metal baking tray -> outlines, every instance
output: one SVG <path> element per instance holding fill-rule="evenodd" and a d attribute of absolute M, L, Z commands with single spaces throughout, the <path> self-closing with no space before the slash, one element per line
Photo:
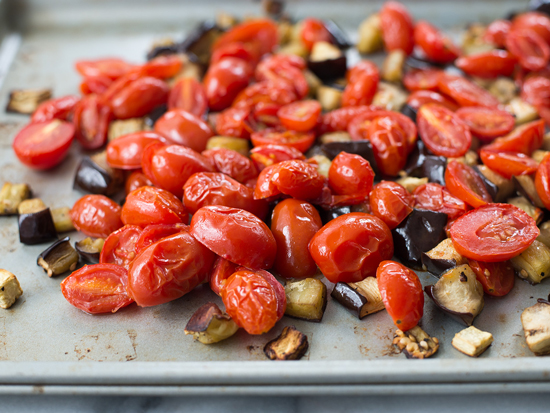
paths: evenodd
<path fill-rule="evenodd" d="M 422 324 L 426 331 L 439 338 L 442 344 L 435 358 L 428 360 L 409 360 L 393 351 L 391 342 L 395 328 L 385 311 L 359 321 L 338 304 L 329 302 L 323 321 L 319 324 L 285 318 L 270 332 L 261 336 L 250 336 L 241 330 L 232 338 L 216 345 L 205 346 L 184 335 L 183 329 L 191 314 L 206 301 L 222 302 L 204 285 L 177 301 L 151 308 L 142 308 L 132 305 L 113 315 L 90 316 L 70 306 L 61 295 L 59 285 L 63 277 L 51 279 L 36 264 L 36 257 L 47 245 L 25 246 L 19 243 L 16 217 L 0 218 L 0 266 L 16 274 L 25 293 L 11 309 L 0 311 L 0 393 L 101 394 L 321 394 L 377 394 L 540 391 L 550 391 L 550 357 L 535 358 L 526 346 L 520 321 L 520 312 L 550 292 L 548 279 L 537 287 L 518 280 L 513 291 L 504 299 L 486 297 L 486 306 L 474 325 L 494 334 L 494 344 L 478 359 L 471 359 L 455 350 L 450 344 L 451 338 L 464 327 L 445 316 L 427 299 Z M 240 16 L 260 12 L 259 4 L 248 1 L 209 1 L 197 5 L 191 1 L 82 1 L 44 0 L 12 1 L 0 0 L 3 42 L 0 51 L 0 107 L 5 108 L 10 89 L 51 86 L 55 97 L 78 92 L 79 77 L 72 66 L 77 59 L 114 56 L 140 63 L 153 41 L 168 36 L 179 38 L 199 21 L 223 10 Z M 28 120 L 28 116 L 9 114 L 2 111 L 0 115 L 0 181 L 25 182 L 51 207 L 71 206 L 82 194 L 72 190 L 73 173 L 81 153 L 75 144 L 67 161 L 50 171 L 36 172 L 22 166 L 13 155 L 10 144 L 14 135 Z M 489 21 L 525 4 L 511 1 L 469 1 L 451 2 L 410 1 L 406 3 L 416 18 L 427 19 L 445 28 L 462 27 L 473 20 Z M 292 1 L 288 10 L 297 17 L 313 16 L 332 19 L 353 31 L 367 14 L 379 8 L 381 2 Z M 263 345 L 278 334 L 284 325 L 294 325 L 309 337 L 310 348 L 304 359 L 297 362 L 270 362 L 263 355 Z M 424 273 L 421 277 L 425 284 L 431 281 Z M 81 235 L 72 233 L 72 241 L 80 239 Z"/>

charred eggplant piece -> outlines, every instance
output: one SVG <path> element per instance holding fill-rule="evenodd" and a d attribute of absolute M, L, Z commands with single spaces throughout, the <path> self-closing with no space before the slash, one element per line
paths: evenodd
<path fill-rule="evenodd" d="M 222 32 L 215 21 L 209 20 L 201 23 L 194 29 L 190 33 L 184 41 L 178 46 L 178 51 L 193 54 L 202 65 L 206 66 L 209 62 L 212 45 Z"/>
<path fill-rule="evenodd" d="M 24 244 L 31 245 L 47 242 L 57 238 L 57 234 L 50 210 L 44 204 L 40 199 L 31 199 L 23 201 L 19 206 L 18 211 L 19 215 L 18 219 L 20 242 Z"/>
<path fill-rule="evenodd" d="M 157 57 L 162 56 L 170 55 L 178 53 L 178 44 L 171 39 L 167 39 L 159 42 L 155 42 L 151 50 L 147 53 L 146 58 L 147 60 L 151 60 Z"/>
<path fill-rule="evenodd" d="M 418 326 L 416 326 L 405 332 L 397 329 L 392 343 L 409 358 L 423 359 L 430 357 L 438 351 L 439 347 L 439 340 L 435 337 L 431 337 L 423 330 Z"/>
<path fill-rule="evenodd" d="M 285 287 L 285 293 L 287 300 L 285 315 L 295 318 L 315 322 L 321 322 L 327 303 L 327 288 L 320 280 L 312 278 L 305 278 L 307 279 L 287 283 Z"/>
<path fill-rule="evenodd" d="M 327 42 L 316 42 L 313 47 L 312 51 L 307 62 L 308 68 L 320 79 L 324 81 L 328 81 L 343 77 L 345 76 L 347 69 L 347 60 L 346 55 L 342 53 L 342 51 L 333 45 Z"/>
<path fill-rule="evenodd" d="M 194 339 L 204 344 L 212 344 L 227 339 L 236 333 L 239 328 L 235 322 L 226 314 L 221 311 L 216 304 L 210 302 L 200 307 L 193 315 L 187 324 L 184 331 L 186 335 L 193 335 Z"/>
<path fill-rule="evenodd" d="M 445 173 L 447 161 L 445 157 L 438 156 L 431 154 L 420 139 L 418 139 L 415 147 L 412 152 L 404 169 L 406 174 L 415 177 L 427 177 L 430 182 L 434 182 L 445 186 Z"/>
<path fill-rule="evenodd" d="M 405 103 L 402 107 L 400 112 L 404 115 L 408 117 L 414 122 L 416 123 L 417 112 L 418 111 L 409 105 L 410 104 Z"/>
<path fill-rule="evenodd" d="M 60 233 L 67 232 L 75 230 L 75 228 L 70 217 L 70 207 L 61 207 L 57 208 L 51 209 L 52 218 L 57 232 Z"/>
<path fill-rule="evenodd" d="M 544 204 L 540 198 L 536 190 L 534 180 L 531 176 L 527 175 L 521 176 L 513 176 L 512 181 L 517 192 L 524 197 L 530 201 L 535 207 L 540 208 L 545 208 Z"/>
<path fill-rule="evenodd" d="M 73 186 L 73 188 L 79 190 L 93 194 L 99 194 L 109 196 L 117 193 L 120 189 L 123 182 L 123 175 L 122 171 L 113 169 L 101 160 L 101 156 L 95 156 L 94 158 L 90 157 L 84 157 L 76 171 Z"/>
<path fill-rule="evenodd" d="M 327 156 L 331 160 L 335 158 L 339 153 L 343 151 L 348 153 L 360 155 L 369 162 L 375 173 L 378 173 L 372 145 L 369 140 L 358 140 L 360 141 L 336 142 L 332 142 L 321 145 L 321 149 Z"/>
<path fill-rule="evenodd" d="M 10 272 L 4 269 L 0 269 L 0 308 L 7 309 L 11 307 L 15 302 L 23 293 L 23 291 L 16 276 Z"/>
<path fill-rule="evenodd" d="M 71 245 L 69 241 L 70 237 L 66 237 L 57 241 L 40 254 L 37 260 L 37 264 L 45 270 L 49 277 L 60 275 L 68 271 L 74 271 L 79 261 L 79 256 L 75 249 Z"/>
<path fill-rule="evenodd" d="M 422 260 L 423 266 L 425 266 L 427 271 L 438 277 L 443 273 L 448 270 L 459 265 L 467 264 L 467 259 L 460 255 L 455 249 L 451 239 L 447 238 L 440 243 L 434 248 L 426 253 L 422 253 Z"/>
<path fill-rule="evenodd" d="M 472 325 L 474 319 L 481 311 L 484 305 L 483 292 L 483 288 L 480 282 L 476 278 L 475 272 L 466 264 L 454 268 L 444 273 L 435 285 L 425 287 L 425 291 L 428 295 L 438 307 L 450 315 L 458 321 L 468 326 Z"/>
<path fill-rule="evenodd" d="M 2 186 L 2 189 L 0 191 L 0 215 L 12 215 L 17 213 L 19 205 L 25 200 L 29 198 L 31 194 L 30 187 L 26 184 L 14 184 L 7 182 Z"/>
<path fill-rule="evenodd" d="M 536 239 L 526 250 L 517 256 L 510 259 L 511 264 L 517 272 L 519 277 L 526 280 L 532 284 L 538 284 L 544 279 L 550 277 L 550 248 Z"/>
<path fill-rule="evenodd" d="M 323 22 L 325 27 L 331 35 L 333 42 L 339 49 L 344 50 L 349 48 L 354 45 L 350 40 L 345 32 L 332 20 L 324 20 Z"/>
<path fill-rule="evenodd" d="M 498 185 L 493 182 L 484 175 L 479 169 L 479 165 L 475 165 L 471 168 L 479 175 L 483 182 L 489 194 L 493 200 L 497 199 L 499 191 L 499 189 Z"/>
<path fill-rule="evenodd" d="M 484 165 L 477 165 L 476 170 L 484 177 L 491 182 L 496 185 L 498 189 L 496 196 L 493 197 L 494 202 L 505 202 L 514 192 L 514 185 L 512 181 L 507 179 L 496 173 Z"/>
<path fill-rule="evenodd" d="M 89 237 L 75 243 L 76 250 L 81 257 L 86 261 L 92 263 L 99 263 L 100 258 L 100 254 L 104 244 L 105 239 L 99 238 L 93 239 Z"/>
<path fill-rule="evenodd" d="M 32 114 L 42 102 L 46 101 L 52 97 L 51 89 L 29 89 L 25 90 L 15 90 L 10 93 L 9 100 L 6 109 L 7 112 L 26 114 Z"/>
<path fill-rule="evenodd" d="M 525 309 L 522 313 L 521 320 L 524 331 L 526 342 L 529 348 L 534 354 L 538 356 L 550 354 L 550 304 L 546 302 L 539 302 L 538 303 Z"/>
<path fill-rule="evenodd" d="M 428 251 L 437 246 L 440 242 L 446 238 L 445 229 L 447 222 L 447 215 L 443 213 L 426 210 L 415 209 L 409 215 L 399 226 L 392 230 L 394 245 L 395 256 L 405 265 L 414 269 L 420 270 L 422 267 L 422 253 Z"/>
<path fill-rule="evenodd" d="M 493 337 L 491 333 L 485 332 L 478 329 L 473 326 L 470 326 L 455 335 L 452 341 L 452 345 L 459 351 L 471 357 L 477 357 L 483 353 L 493 342 Z"/>
<path fill-rule="evenodd" d="M 164 115 L 167 111 L 168 110 L 167 105 L 163 104 L 164 105 L 159 105 L 143 118 L 144 124 L 145 125 L 144 129 L 147 128 L 153 129 L 156 122 L 160 117 Z"/>
<path fill-rule="evenodd" d="M 519 196 L 521 197 L 509 198 L 508 203 L 517 207 L 521 209 L 525 212 L 532 218 L 536 221 L 537 225 L 540 224 L 544 217 L 543 211 L 535 206 L 523 196 Z"/>
<path fill-rule="evenodd" d="M 546 0 L 530 0 L 528 8 L 528 10 L 532 11 L 536 11 L 550 15 L 550 1 Z"/>
<path fill-rule="evenodd" d="M 267 357 L 272 360 L 298 360 L 302 358 L 307 351 L 309 346 L 307 336 L 300 332 L 293 326 L 287 326 L 277 338 L 267 343 L 264 348 L 264 352 Z"/>
<path fill-rule="evenodd" d="M 356 283 L 344 283 L 340 282 L 336 284 L 331 294 L 332 298 L 336 300 L 353 314 L 362 319 L 368 315 L 378 312 L 385 309 L 378 287 L 376 278 L 372 277 L 368 277 L 364 280 Z"/>

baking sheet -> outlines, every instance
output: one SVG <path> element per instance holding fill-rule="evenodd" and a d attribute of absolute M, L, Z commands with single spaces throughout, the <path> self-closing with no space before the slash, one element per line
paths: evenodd
<path fill-rule="evenodd" d="M 0 312 L 0 392 L 108 392 L 102 385 L 117 385 L 129 393 L 148 391 L 152 393 L 172 392 L 183 394 L 213 391 L 227 393 L 326 393 L 331 385 L 337 385 L 338 391 L 361 392 L 417 392 L 419 388 L 446 391 L 474 391 L 479 381 L 498 391 L 513 391 L 537 383 L 538 388 L 550 388 L 550 357 L 534 358 L 526 346 L 519 317 L 522 310 L 550 292 L 549 280 L 535 287 L 518 279 L 513 291 L 503 299 L 487 297 L 485 308 L 475 321 L 476 327 L 494 334 L 494 344 L 478 359 L 471 359 L 455 350 L 450 344 L 452 337 L 464 327 L 440 312 L 427 297 L 422 326 L 430 334 L 441 339 L 441 348 L 433 360 L 409 361 L 394 351 L 391 342 L 395 328 L 386 312 L 374 314 L 360 321 L 330 299 L 322 323 L 317 324 L 285 318 L 270 332 L 260 337 L 250 336 L 241 330 L 232 338 L 216 345 L 205 346 L 184 335 L 183 329 L 192 313 L 206 301 L 222 302 L 204 285 L 179 300 L 152 308 L 139 308 L 134 304 L 113 315 L 90 316 L 70 306 L 61 295 L 59 285 L 63 277 L 49 279 L 36 262 L 36 256 L 48 245 L 26 246 L 19 243 L 16 217 L 0 218 L 0 266 L 16 274 L 25 293 L 12 308 Z M 74 60 L 112 56 L 120 57 L 139 63 L 154 40 L 168 36 L 178 38 L 200 20 L 222 10 L 240 15 L 259 11 L 259 5 L 246 1 L 205 3 L 202 7 L 191 6 L 192 2 L 157 1 L 155 5 L 142 1 L 80 2 L 36 0 L 12 3 L 6 14 L 12 30 L 8 35 L 12 49 L 21 44 L 0 90 L 0 107 L 5 107 L 10 89 L 52 87 L 55 96 L 78 93 L 79 76 L 73 68 Z M 28 116 L 2 113 L 0 117 L 0 181 L 27 182 L 49 207 L 71 206 L 83 194 L 72 190 L 73 174 L 81 154 L 76 144 L 65 163 L 47 172 L 36 172 L 23 167 L 12 154 L 11 141 L 15 133 L 28 121 Z M 522 4 L 515 2 L 462 2 L 458 5 L 447 2 L 416 2 L 407 2 L 414 15 L 448 28 L 469 21 L 475 16 L 487 22 Z M 379 3 L 347 2 L 320 2 L 296 1 L 288 7 L 294 16 L 331 17 L 345 27 L 356 27 L 369 12 L 379 7 Z M 277 363 L 267 361 L 263 353 L 265 343 L 278 335 L 285 325 L 294 325 L 309 337 L 310 349 L 301 362 Z M 435 282 L 426 274 L 420 276 L 425 285 Z M 8 60 L 4 41 L 0 62 Z M 71 233 L 72 242 L 81 239 L 83 235 Z M 0 0 L 0 8 L 6 7 L 6 0 Z"/>

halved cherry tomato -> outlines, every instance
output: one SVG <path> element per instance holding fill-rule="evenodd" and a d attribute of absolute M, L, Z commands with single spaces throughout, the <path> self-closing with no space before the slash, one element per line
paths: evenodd
<path fill-rule="evenodd" d="M 207 281 L 209 273 L 215 259 L 215 255 L 200 243 L 185 229 L 175 234 L 164 238 L 141 251 L 129 267 L 127 294 L 132 297 L 139 306 L 145 307 L 159 305 L 179 298 L 186 294 L 203 282 Z"/>
<path fill-rule="evenodd" d="M 372 122 L 378 118 L 386 118 L 388 123 L 395 123 L 404 131 L 409 147 L 412 148 L 415 144 L 417 137 L 417 129 L 415 123 L 408 117 L 400 113 L 384 110 L 373 110 L 367 112 L 361 113 L 354 117 L 349 121 L 347 130 L 351 136 L 352 140 L 357 140 L 368 139 L 369 128 Z"/>
<path fill-rule="evenodd" d="M 126 180 L 125 187 L 125 191 L 126 195 L 135 190 L 143 186 L 153 186 L 153 182 L 143 173 L 141 169 L 132 172 Z"/>
<path fill-rule="evenodd" d="M 53 119 L 49 121 L 33 123 L 29 124 L 17 133 L 12 144 L 13 149 L 17 157 L 22 163 L 31 168 L 43 170 L 52 168 L 61 162 L 65 157 L 69 150 L 75 134 L 75 129 L 72 124 L 58 119 Z"/>
<path fill-rule="evenodd" d="M 257 269 L 268 269 L 273 265 L 276 254 L 276 242 L 268 226 L 254 215 L 244 210 L 222 206 L 207 206 L 198 210 L 193 216 L 190 227 L 191 233 L 196 239 L 212 251 L 230 261 L 248 268 Z"/>
<path fill-rule="evenodd" d="M 283 126 L 288 129 L 300 132 L 306 132 L 316 127 L 321 113 L 321 106 L 319 102 L 315 100 L 305 100 L 301 101 L 298 101 L 282 107 L 277 113 L 278 116 Z"/>
<path fill-rule="evenodd" d="M 501 136 L 505 135 L 513 130 L 515 125 L 515 119 L 511 114 L 505 111 L 494 108 L 478 107 L 465 107 L 456 111 L 456 115 L 466 123 L 473 135 L 485 142 L 489 141 Z"/>
<path fill-rule="evenodd" d="M 369 276 L 375 276 L 378 265 L 384 260 L 390 259 L 393 255 L 394 250 L 391 232 L 383 221 L 373 215 L 357 212 L 340 216 L 330 221 L 317 232 L 310 241 L 309 250 L 314 260 L 325 277 L 332 283 L 343 282 L 358 282 Z"/>
<path fill-rule="evenodd" d="M 312 132 L 298 132 L 290 130 L 285 130 L 281 131 L 273 128 L 269 128 L 264 130 L 252 133 L 251 138 L 252 143 L 255 147 L 269 144 L 284 145 L 294 148 L 304 153 L 312 146 L 315 140 L 315 134 Z"/>
<path fill-rule="evenodd" d="M 514 286 L 515 278 L 515 271 L 509 262 L 485 262 L 474 260 L 468 260 L 469 265 L 476 275 L 477 280 L 482 284 L 485 293 L 494 296 L 503 296 L 509 293 Z"/>
<path fill-rule="evenodd" d="M 538 163 L 527 155 L 519 152 L 505 151 L 483 148 L 479 153 L 482 161 L 485 165 L 505 178 L 510 179 L 514 176 L 531 174 L 536 172 L 538 167 Z"/>
<path fill-rule="evenodd" d="M 183 223 L 176 223 L 174 224 L 150 224 L 143 228 L 141 228 L 141 232 L 138 238 L 135 242 L 135 246 L 134 248 L 136 256 L 146 248 L 164 238 L 178 233 L 182 231 L 189 231 L 189 226 Z"/>
<path fill-rule="evenodd" d="M 451 40 L 442 34 L 436 27 L 425 21 L 418 21 L 414 28 L 414 43 L 419 46 L 430 61 L 444 64 L 453 62 L 460 55 L 460 50 L 453 44 Z"/>
<path fill-rule="evenodd" d="M 306 62 L 301 57 L 287 54 L 268 55 L 256 66 L 255 75 L 257 81 L 282 80 L 290 84 L 300 100 L 304 98 L 309 94 L 309 86 L 306 78 L 303 72 L 306 68 Z"/>
<path fill-rule="evenodd" d="M 142 227 L 153 224 L 169 224 L 184 223 L 188 222 L 188 214 L 184 207 L 179 199 L 169 192 L 160 188 L 145 186 L 137 189 L 129 194 L 122 209 L 122 221 L 126 225 L 136 225 Z"/>
<path fill-rule="evenodd" d="M 312 50 L 313 46 L 316 42 L 325 42 L 332 43 L 332 36 L 322 21 L 317 19 L 311 18 L 307 18 L 302 21 L 301 26 L 300 39 L 305 46 L 310 52 Z"/>
<path fill-rule="evenodd" d="M 391 51 L 399 49 L 405 52 L 406 55 L 411 55 L 414 45 L 414 28 L 412 19 L 408 11 L 403 4 L 393 1 L 389 1 L 384 3 L 383 7 L 379 13 L 383 39 L 386 50 Z"/>
<path fill-rule="evenodd" d="M 204 121 L 191 113 L 181 109 L 175 109 L 167 112 L 158 119 L 154 126 L 154 130 L 171 142 L 178 145 L 182 145 L 192 149 L 198 152 L 205 150 L 208 139 L 214 135 L 209 125 Z"/>
<path fill-rule="evenodd" d="M 528 12 L 517 15 L 512 22 L 512 30 L 518 30 L 525 31 L 530 30 L 535 32 L 544 39 L 546 43 L 550 44 L 550 18 L 546 14 L 538 12 Z"/>
<path fill-rule="evenodd" d="M 454 112 L 460 107 L 454 101 L 449 98 L 438 93 L 426 90 L 419 90 L 411 93 L 407 99 L 407 105 L 416 110 L 417 110 L 423 105 L 427 103 L 436 103 Z"/>
<path fill-rule="evenodd" d="M 443 75 L 439 79 L 438 87 L 440 91 L 453 99 L 461 106 L 473 106 L 496 107 L 500 104 L 494 96 L 484 89 L 476 85 L 472 82 L 462 77 L 458 76 Z"/>
<path fill-rule="evenodd" d="M 508 77 L 513 74 L 517 60 L 514 56 L 504 50 L 494 50 L 469 56 L 463 56 L 457 59 L 454 64 L 468 75 L 482 78 L 491 79 L 497 78 L 499 76 L 504 76 Z"/>
<path fill-rule="evenodd" d="M 81 60 L 76 62 L 75 66 L 78 72 L 83 76 L 88 77 L 101 76 L 106 76 L 114 80 L 115 80 L 132 70 L 135 66 L 124 61 L 125 60 L 114 58 L 107 58 L 105 59 L 100 59 L 91 61 L 87 60 Z"/>
<path fill-rule="evenodd" d="M 223 148 L 215 148 L 203 152 L 202 155 L 211 161 L 217 170 L 244 184 L 248 181 L 257 177 L 259 173 L 253 161 L 247 157 L 234 150 Z"/>
<path fill-rule="evenodd" d="M 269 144 L 267 145 L 257 146 L 250 151 L 250 157 L 260 172 L 265 168 L 272 165 L 283 161 L 296 159 L 305 160 L 304 154 L 298 150 L 290 146 L 273 144 Z"/>
<path fill-rule="evenodd" d="M 154 132 L 138 132 L 126 135 L 109 142 L 106 151 L 107 162 L 111 167 L 125 170 L 140 169 L 141 167 L 142 158 L 145 147 L 152 143 L 165 141 L 164 137 Z"/>
<path fill-rule="evenodd" d="M 75 128 L 75 137 L 84 149 L 90 150 L 99 148 L 103 146 L 107 140 L 108 128 L 113 115 L 110 106 L 106 105 L 99 96 L 91 94 L 84 97 L 75 105 L 73 121 Z"/>
<path fill-rule="evenodd" d="M 503 48 L 505 47 L 505 41 L 507 36 L 511 29 L 512 25 L 511 21 L 505 20 L 495 20 L 488 26 L 483 36 L 483 40 L 487 42 L 491 43 L 498 47 Z"/>
<path fill-rule="evenodd" d="M 169 86 L 163 81 L 153 77 L 140 77 L 130 83 L 111 98 L 110 103 L 114 116 L 118 119 L 127 119 L 137 117 L 141 117 L 151 112 L 154 108 L 167 102 L 169 93 Z"/>
<path fill-rule="evenodd" d="M 403 186 L 395 182 L 389 181 L 383 181 L 373 187 L 369 197 L 369 202 L 372 214 L 378 217 L 387 225 L 390 230 L 395 228 L 413 211 L 414 201 L 413 195 L 406 190 Z"/>
<path fill-rule="evenodd" d="M 268 166 L 261 171 L 258 177 L 255 187 L 254 195 L 255 199 L 268 199 L 270 202 L 283 193 L 281 192 L 273 182 L 272 179 L 274 175 L 278 173 L 278 168 L 276 163 L 272 165 Z"/>
<path fill-rule="evenodd" d="M 415 207 L 447 214 L 449 222 L 454 220 L 466 212 L 468 208 L 465 202 L 451 194 L 446 187 L 443 186 L 436 183 L 428 183 L 418 187 L 412 192 L 415 199 Z"/>
<path fill-rule="evenodd" d="M 154 77 L 160 79 L 167 79 L 176 76 L 180 71 L 183 66 L 183 62 L 179 55 L 161 55 L 152 59 L 133 70 L 137 71 L 141 77 Z"/>
<path fill-rule="evenodd" d="M 80 101 L 80 97 L 70 95 L 45 101 L 39 105 L 32 115 L 31 119 L 31 123 L 46 122 L 55 119 L 68 120 L 72 114 L 76 105 Z"/>
<path fill-rule="evenodd" d="M 424 304 L 424 294 L 422 285 L 417 275 L 413 271 L 399 263 L 390 260 L 381 262 L 377 269 L 376 276 L 378 283 L 378 287 L 387 312 L 391 316 L 396 327 L 403 331 L 407 331 L 416 326 L 422 317 Z"/>
<path fill-rule="evenodd" d="M 299 100 L 294 87 L 290 82 L 276 77 L 275 79 L 263 81 L 256 83 L 247 87 L 239 93 L 233 102 L 232 107 L 253 109 L 264 105 L 277 105 L 280 107 Z"/>
<path fill-rule="evenodd" d="M 535 107 L 542 106 L 550 107 L 550 78 L 546 76 L 529 75 L 523 83 L 521 91 L 521 98 Z"/>
<path fill-rule="evenodd" d="M 374 106 L 350 106 L 347 107 L 336 109 L 322 115 L 317 129 L 318 131 L 318 135 L 338 131 L 346 131 L 348 128 L 349 122 L 358 115 L 380 109 Z"/>
<path fill-rule="evenodd" d="M 80 85 L 80 90 L 83 95 L 94 94 L 102 95 L 110 88 L 114 81 L 110 78 L 106 76 L 94 76 L 92 77 L 85 77 Z"/>
<path fill-rule="evenodd" d="M 543 142 L 545 126 L 543 120 L 536 120 L 517 127 L 510 133 L 506 136 L 497 139 L 485 146 L 485 149 L 504 151 L 520 152 L 526 155 L 530 156 L 533 151 L 540 148 Z"/>
<path fill-rule="evenodd" d="M 546 155 L 543 159 L 539 165 L 536 173 L 535 180 L 535 185 L 537 193 L 541 199 L 544 205 L 548 209 L 550 209 L 550 156 Z"/>
<path fill-rule="evenodd" d="M 183 78 L 176 82 L 170 91 L 168 99 L 168 110 L 177 109 L 182 109 L 196 116 L 201 117 L 206 113 L 208 106 L 206 93 L 201 83 L 192 78 Z"/>
<path fill-rule="evenodd" d="M 329 169 L 328 176 L 329 185 L 333 192 L 340 195 L 355 195 L 367 198 L 372 188 L 375 174 L 369 162 L 361 156 L 344 152 L 340 152 L 333 160 Z"/>
<path fill-rule="evenodd" d="M 486 204 L 493 201 L 481 177 L 469 166 L 463 163 L 453 160 L 447 164 L 445 175 L 445 182 L 449 192 L 469 205 L 475 208 Z"/>
<path fill-rule="evenodd" d="M 418 91 L 422 90 L 437 91 L 438 89 L 438 80 L 441 75 L 443 71 L 439 69 L 426 69 L 422 70 L 416 70 L 408 71 L 405 75 L 403 79 L 403 83 L 406 88 L 410 91 Z"/>
<path fill-rule="evenodd" d="M 76 202 L 70 211 L 70 216 L 75 228 L 90 237 L 107 238 L 110 234 L 123 226 L 121 219 L 121 207 L 112 200 L 102 195 L 85 195 Z"/>
<path fill-rule="evenodd" d="M 224 285 L 226 281 L 231 275 L 237 271 L 238 265 L 231 262 L 219 256 L 218 255 L 215 262 L 209 278 L 209 284 L 212 291 L 219 296 Z"/>
<path fill-rule="evenodd" d="M 229 108 L 219 113 L 216 117 L 216 126 L 215 126 L 217 134 L 223 136 L 231 136 L 245 139 L 249 139 L 252 129 L 248 123 L 250 119 L 251 111 L 247 106 L 242 108 Z"/>
<path fill-rule="evenodd" d="M 232 57 L 227 57 L 222 59 L 218 62 L 210 66 L 204 78 L 204 87 L 209 107 L 216 112 L 230 107 L 235 99 L 244 88 L 248 85 L 252 72 L 250 64 L 243 60 Z"/>
<path fill-rule="evenodd" d="M 506 42 L 505 46 L 510 53 L 518 58 L 519 64 L 525 69 L 532 71 L 536 71 L 541 70 L 547 66 L 550 59 L 550 47 L 542 37 L 534 31 L 512 28 L 512 29 L 506 38 Z"/>
<path fill-rule="evenodd" d="M 436 155 L 450 157 L 458 157 L 464 155 L 470 147 L 472 138 L 468 126 L 454 113 L 441 105 L 432 103 L 428 103 L 420 107 L 417 114 L 417 122 L 419 134 L 426 147 Z"/>
<path fill-rule="evenodd" d="M 278 43 L 279 37 L 277 24 L 271 20 L 267 19 L 256 19 L 244 22 L 233 27 L 217 39 L 212 48 L 214 52 L 223 46 L 236 42 L 241 42 L 245 44 L 250 44 L 258 47 L 260 56 L 267 53 L 271 52 Z"/>
<path fill-rule="evenodd" d="M 61 286 L 61 291 L 66 300 L 72 305 L 81 310 L 91 314 L 96 314 L 114 312 L 134 302 L 128 295 L 126 291 L 128 280 L 128 273 L 127 269 L 118 265 L 110 264 L 97 264 L 95 265 L 88 265 L 74 272 L 62 281 Z"/>
<path fill-rule="evenodd" d="M 140 236 L 142 231 L 141 227 L 133 225 L 127 225 L 111 233 L 106 239 L 100 254 L 100 263 L 107 264 L 116 264 L 128 269 L 130 264 L 136 256 L 135 247 L 136 243 Z"/>
<path fill-rule="evenodd" d="M 470 259 L 491 262 L 505 261 L 518 255 L 530 246 L 539 234 L 539 230 L 534 219 L 518 208 L 510 204 L 489 204 L 477 208 L 463 215 L 454 222 L 450 229 L 450 236 L 458 253 Z"/>

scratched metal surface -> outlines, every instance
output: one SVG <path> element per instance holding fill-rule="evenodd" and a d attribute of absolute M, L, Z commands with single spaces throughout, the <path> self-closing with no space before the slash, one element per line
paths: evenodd
<path fill-rule="evenodd" d="M 175 373 L 162 364 L 136 362 L 180 362 L 180 372 L 192 365 L 199 368 L 193 380 L 200 384 L 209 368 L 215 368 L 218 384 L 252 383 L 256 371 L 275 382 L 283 377 L 302 377 L 302 384 L 338 381 L 333 360 L 346 361 L 346 366 L 364 369 L 361 380 L 374 381 L 363 376 L 371 369 L 379 374 L 370 360 L 382 360 L 384 371 L 403 374 L 390 376 L 389 383 L 410 381 L 413 370 L 403 356 L 394 352 L 391 341 L 395 328 L 386 312 L 377 313 L 360 321 L 330 299 L 322 323 L 317 324 L 285 318 L 269 333 L 258 337 L 239 331 L 234 337 L 216 345 L 204 346 L 184 335 L 183 329 L 192 313 L 206 301 L 222 302 L 204 285 L 179 300 L 153 308 L 142 308 L 132 305 L 113 315 L 90 316 L 70 306 L 61 295 L 59 285 L 63 277 L 49 279 L 36 264 L 36 256 L 48 245 L 26 246 L 19 243 L 16 217 L 1 217 L 0 222 L 0 266 L 16 274 L 25 293 L 10 310 L 0 310 L 0 361 L 8 361 L 0 371 L 0 384 L 12 383 L 55 382 L 53 371 L 65 373 L 62 383 L 67 384 L 79 374 L 86 375 L 78 366 L 87 361 L 122 362 L 133 361 L 119 371 L 120 364 L 105 363 L 92 366 L 96 379 L 82 379 L 82 383 L 105 382 L 106 377 L 117 377 L 113 383 L 137 384 L 131 380 L 139 378 L 139 384 L 165 384 Z M 231 9 L 221 2 L 212 2 L 206 7 L 190 8 L 188 2 L 159 2 L 154 7 L 144 2 L 96 2 L 40 1 L 36 0 L 17 4 L 8 14 L 8 19 L 21 35 L 20 47 L 0 90 L 0 109 L 5 107 L 9 91 L 16 88 L 52 87 L 55 97 L 78 92 L 79 77 L 73 67 L 74 60 L 118 55 L 133 62 L 142 62 L 146 51 L 154 40 L 166 36 L 179 36 L 197 21 L 222 10 L 242 15 L 259 11 L 258 5 L 243 1 L 233 2 Z M 436 358 L 426 366 L 434 379 L 446 366 L 466 374 L 472 369 L 474 380 L 549 380 L 550 358 L 534 359 L 525 344 L 519 316 L 522 310 L 550 292 L 549 280 L 535 287 L 518 280 L 512 292 L 504 299 L 486 298 L 485 308 L 475 321 L 476 327 L 494 334 L 494 344 L 481 356 L 487 363 L 471 359 L 455 350 L 450 343 L 453 335 L 465 327 L 442 314 L 427 298 L 422 325 L 427 332 L 439 338 L 442 344 Z M 36 172 L 22 166 L 11 152 L 11 141 L 18 129 L 28 121 L 28 116 L 8 114 L 1 110 L 0 115 L 0 184 L 5 181 L 29 183 L 35 194 L 51 207 L 71 206 L 82 194 L 72 190 L 73 174 L 81 154 L 75 144 L 66 162 L 49 172 Z M 462 2 L 451 9 L 449 3 L 415 2 L 408 4 L 414 15 L 450 27 L 478 18 L 486 21 L 501 16 L 518 2 Z M 295 363 L 287 370 L 272 362 L 246 364 L 241 362 L 266 360 L 262 350 L 265 343 L 275 337 L 285 325 L 294 325 L 309 337 L 310 348 L 303 362 Z M 351 1 L 347 9 L 338 6 L 338 2 L 302 2 L 294 2 L 289 9 L 298 16 L 331 17 L 344 26 L 354 28 L 377 4 L 364 5 Z M 495 366 L 509 366 L 505 373 L 488 377 Z M 434 282 L 428 275 L 421 274 L 424 285 Z M 442 380 L 452 381 L 452 373 L 446 370 Z M 71 233 L 72 242 L 81 239 L 82 235 Z M 312 371 L 322 371 L 326 361 L 326 374 L 315 375 Z M 525 363 L 510 360 L 526 356 Z M 25 378 L 20 381 L 12 377 L 16 373 Z M 528 375 L 542 368 L 544 374 Z M 311 372 L 306 377 L 299 376 L 300 372 Z M 56 362 L 45 366 L 37 362 Z M 213 361 L 233 362 L 217 364 Z"/>

